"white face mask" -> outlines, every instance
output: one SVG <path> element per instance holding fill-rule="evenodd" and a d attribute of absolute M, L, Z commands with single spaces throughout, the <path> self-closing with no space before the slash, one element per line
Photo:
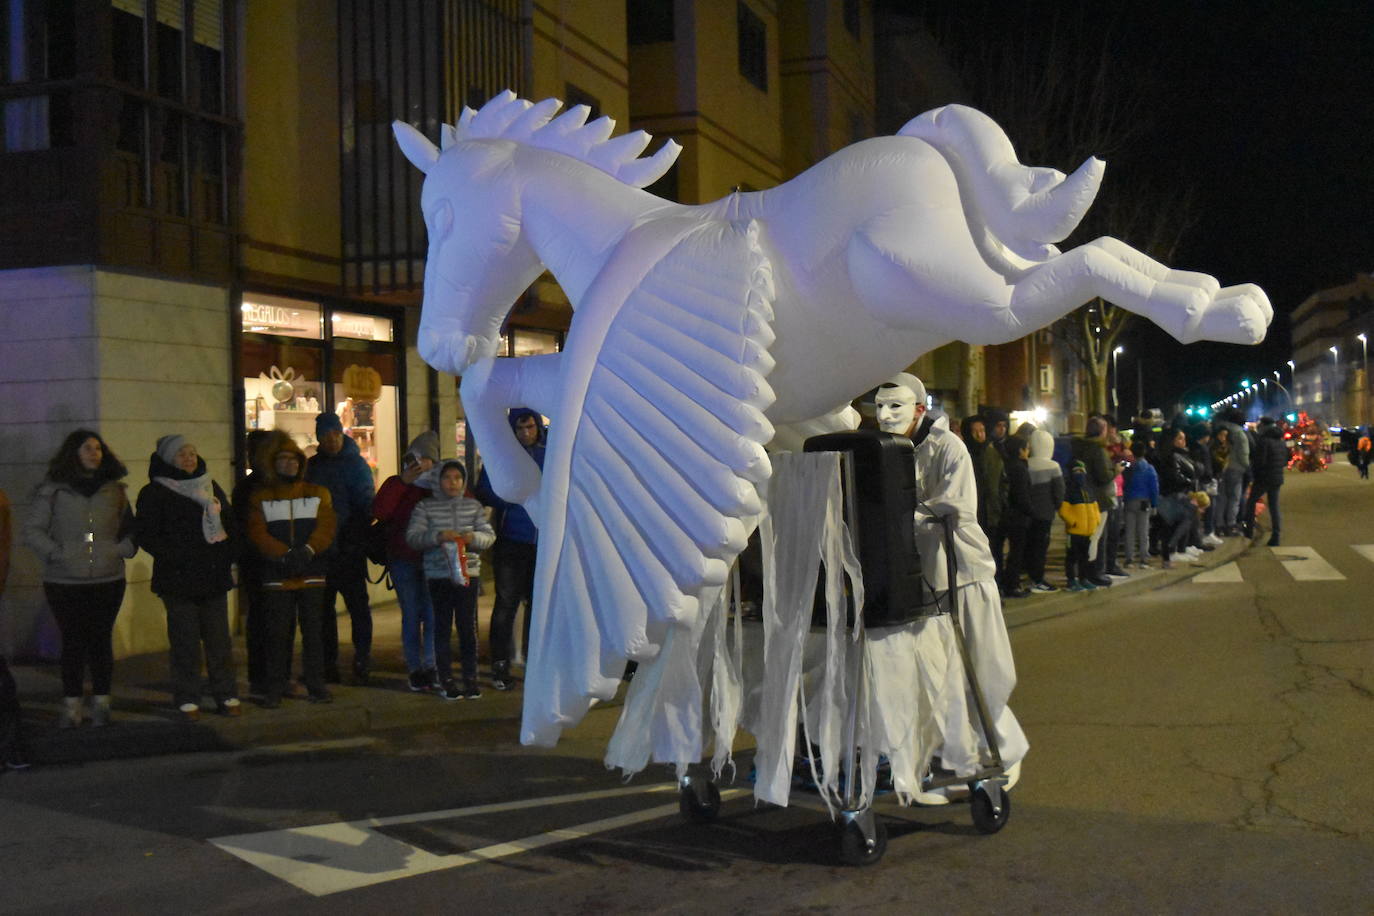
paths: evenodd
<path fill-rule="evenodd" d="M 904 386 L 880 387 L 875 398 L 876 416 L 880 430 L 906 436 L 911 431 L 918 416 L 918 406 L 916 396 L 910 388 Z"/>

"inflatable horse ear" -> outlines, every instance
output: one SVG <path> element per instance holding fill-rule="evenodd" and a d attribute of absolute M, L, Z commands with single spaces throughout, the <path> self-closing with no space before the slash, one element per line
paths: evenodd
<path fill-rule="evenodd" d="M 393 132 L 402 151 L 410 163 L 423 173 L 428 174 L 440 155 L 440 150 L 419 131 L 409 124 L 398 120 L 393 122 Z M 453 128 L 446 126 L 449 131 Z"/>

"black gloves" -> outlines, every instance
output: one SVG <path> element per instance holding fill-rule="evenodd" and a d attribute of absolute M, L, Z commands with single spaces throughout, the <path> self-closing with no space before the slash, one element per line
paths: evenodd
<path fill-rule="evenodd" d="M 313 551 L 307 544 L 289 549 L 282 559 L 285 575 L 289 577 L 296 577 L 305 573 L 315 555 Z"/>

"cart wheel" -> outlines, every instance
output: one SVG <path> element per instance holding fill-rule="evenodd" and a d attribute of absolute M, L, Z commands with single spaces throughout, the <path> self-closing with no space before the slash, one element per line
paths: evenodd
<path fill-rule="evenodd" d="M 840 832 L 840 858 L 843 863 L 852 866 L 866 866 L 876 864 L 884 856 L 887 846 L 887 831 L 884 823 L 875 820 L 872 846 L 870 847 L 863 831 L 858 824 L 851 822 L 846 823 Z"/>
<path fill-rule="evenodd" d="M 702 823 L 714 821 L 721 810 L 721 796 L 718 787 L 711 781 L 700 781 L 683 786 L 680 791 L 680 812 L 685 819 L 692 822 Z"/>
<path fill-rule="evenodd" d="M 1008 820 L 1011 810 L 1010 793 L 1002 790 L 1000 811 L 994 811 L 992 800 L 986 790 L 979 787 L 972 791 L 970 798 L 972 821 L 978 831 L 985 834 L 994 834 L 1000 831 Z"/>

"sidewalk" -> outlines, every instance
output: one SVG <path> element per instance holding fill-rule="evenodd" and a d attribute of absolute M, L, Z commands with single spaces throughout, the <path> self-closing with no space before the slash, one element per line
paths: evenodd
<path fill-rule="evenodd" d="M 55 727 L 62 694 L 58 665 L 12 665 L 24 710 L 25 735 L 32 760 L 41 765 L 210 750 L 237 750 L 360 735 L 389 729 L 468 722 L 498 723 L 517 742 L 523 692 L 492 690 L 482 665 L 482 697 L 476 701 L 452 700 L 409 691 L 401 649 L 399 608 L 394 602 L 374 607 L 373 675 L 370 687 L 333 686 L 334 703 L 316 705 L 302 699 L 285 701 L 277 710 L 264 710 L 245 697 L 242 717 L 226 719 L 205 708 L 197 723 L 184 723 L 171 703 L 166 652 L 130 657 L 116 661 L 113 694 L 114 723 L 108 727 L 59 730 Z M 1174 569 L 1133 570 L 1130 578 L 1091 592 L 1033 593 L 1031 597 L 1007 602 L 1004 611 L 1009 628 L 1090 610 L 1122 597 L 1165 587 L 1235 559 L 1251 545 L 1246 539 L 1231 538 L 1193 564 L 1178 560 Z M 1058 524 L 1050 547 L 1048 579 L 1062 585 L 1065 538 Z M 339 620 L 342 666 L 346 672 L 351 655 L 346 614 Z M 479 601 L 479 626 L 483 651 L 491 606 L 489 593 Z M 244 683 L 243 639 L 234 640 L 241 687 Z"/>

